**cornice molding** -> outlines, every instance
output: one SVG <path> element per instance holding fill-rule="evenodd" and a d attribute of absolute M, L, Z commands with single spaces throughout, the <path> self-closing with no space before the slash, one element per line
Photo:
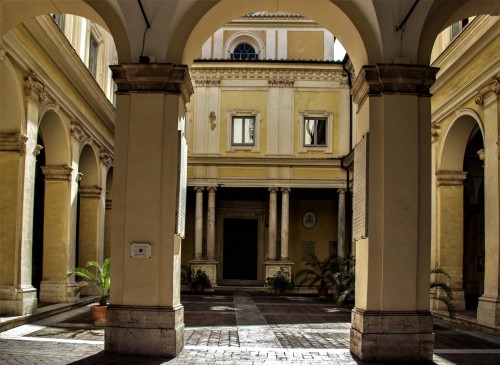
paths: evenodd
<path fill-rule="evenodd" d="M 139 64 L 131 63 L 126 64 L 110 66 L 113 76 L 114 81 L 116 82 L 118 87 L 117 94 L 122 94 L 138 92 L 143 93 L 161 93 L 181 95 L 185 103 L 189 102 L 191 96 L 194 92 L 187 65 L 175 65 L 171 63 L 167 63 Z"/>
<path fill-rule="evenodd" d="M 290 157 L 282 158 L 278 157 L 278 158 L 271 157 L 265 158 L 248 158 L 217 156 L 199 156 L 191 154 L 188 159 L 188 165 L 191 166 L 200 165 L 221 166 L 225 166 L 229 165 L 234 166 L 249 166 L 266 167 L 270 166 L 285 167 L 324 167 L 333 168 L 337 167 L 340 168 L 343 160 L 339 158 L 325 159 L 314 159 Z"/>
<path fill-rule="evenodd" d="M 0 151 L 5 152 L 3 151 L 17 152 L 21 154 L 26 154 L 26 144 L 28 140 L 27 136 L 20 134 L 0 134 Z"/>
<path fill-rule="evenodd" d="M 468 172 L 459 171 L 437 170 L 435 174 L 436 178 L 437 186 L 463 186 L 463 183 L 467 176 Z"/>
<path fill-rule="evenodd" d="M 221 80 L 219 79 L 205 79 L 201 80 L 201 79 L 199 80 L 193 80 L 196 86 L 199 87 L 216 87 L 220 86 L 221 82 Z"/>
<path fill-rule="evenodd" d="M 352 90 L 354 101 L 358 106 L 362 105 L 368 96 L 378 96 L 382 94 L 407 94 L 427 97 L 431 95 L 429 90 L 435 81 L 438 68 L 422 65 L 390 64 L 377 64 L 375 65 L 366 65 L 362 67 L 353 85 Z"/>
<path fill-rule="evenodd" d="M 279 79 L 269 79 L 268 82 L 270 87 L 281 87 L 279 88 L 286 87 L 293 87 L 295 82 L 295 80 Z"/>
<path fill-rule="evenodd" d="M 61 166 L 52 165 L 50 166 L 42 166 L 41 168 L 43 173 L 45 177 L 45 181 L 71 181 L 72 172 L 73 170 L 71 167 L 63 165 Z"/>
<path fill-rule="evenodd" d="M 81 198 L 94 199 L 100 199 L 101 197 L 102 188 L 101 188 L 97 186 L 80 186 L 78 190 L 78 194 L 79 193 Z"/>

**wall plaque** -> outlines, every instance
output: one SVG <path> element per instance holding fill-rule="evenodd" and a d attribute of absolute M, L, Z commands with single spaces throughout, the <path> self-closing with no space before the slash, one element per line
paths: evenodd
<path fill-rule="evenodd" d="M 141 242 L 135 242 L 131 243 L 131 252 L 130 254 L 131 258 L 151 258 L 151 243 Z"/>
<path fill-rule="evenodd" d="M 368 237 L 368 153 L 368 141 L 369 135 L 367 132 L 354 148 L 354 170 L 353 193 L 353 237 L 355 241 Z"/>

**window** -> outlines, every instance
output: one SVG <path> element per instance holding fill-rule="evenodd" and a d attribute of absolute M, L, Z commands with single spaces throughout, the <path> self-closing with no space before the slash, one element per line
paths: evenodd
<path fill-rule="evenodd" d="M 304 146 L 326 146 L 326 140 L 327 118 L 317 118 L 306 117 L 304 120 Z"/>
<path fill-rule="evenodd" d="M 255 51 L 254 47 L 251 45 L 247 43 L 239 43 L 235 48 L 233 53 L 231 53 L 231 59 L 238 60 L 256 60 L 258 59 L 258 55 Z"/>
<path fill-rule="evenodd" d="M 54 21 L 61 30 L 64 30 L 64 14 L 53 14 L 51 15 Z"/>
<path fill-rule="evenodd" d="M 467 18 L 453 24 L 451 28 L 451 37 L 452 41 L 455 37 L 457 37 L 460 32 L 466 27 L 469 22 L 468 18 Z"/>
<path fill-rule="evenodd" d="M 92 36 L 90 37 L 89 46 L 89 53 L 88 64 L 88 68 L 91 74 L 96 78 L 97 70 L 97 59 L 98 43 L 95 38 Z"/>
<path fill-rule="evenodd" d="M 254 146 L 255 130 L 255 116 L 234 116 L 232 119 L 232 145 L 237 146 Z"/>

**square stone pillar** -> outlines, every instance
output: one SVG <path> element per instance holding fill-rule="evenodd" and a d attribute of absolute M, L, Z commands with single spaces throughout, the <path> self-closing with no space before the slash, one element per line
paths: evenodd
<path fill-rule="evenodd" d="M 437 69 L 426 66 L 411 65 L 377 64 L 362 67 L 351 92 L 357 105 L 357 145 L 354 152 L 354 222 L 354 238 L 356 242 L 356 300 L 352 324 L 350 350 L 363 361 L 431 361 L 433 353 L 432 317 L 429 310 L 431 231 L 431 176 L 430 99 L 429 88 L 434 82 Z M 359 212 L 366 212 L 366 216 L 358 216 L 361 220 L 355 221 Z"/>
<path fill-rule="evenodd" d="M 192 87 L 187 66 L 168 64 L 125 64 L 111 67 L 118 87 L 113 180 L 113 219 L 111 249 L 111 293 L 105 337 L 105 351 L 118 353 L 170 357 L 177 356 L 184 346 L 183 308 L 180 302 L 181 238 L 176 230 L 177 220 L 184 217 L 177 216 L 180 159 L 179 129 L 183 130 L 185 105 L 192 93 Z M 137 254 L 133 249 L 135 243 L 147 248 L 144 254 Z"/>

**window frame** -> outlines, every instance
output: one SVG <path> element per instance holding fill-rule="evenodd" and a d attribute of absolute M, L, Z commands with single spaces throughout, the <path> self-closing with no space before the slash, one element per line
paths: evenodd
<path fill-rule="evenodd" d="M 256 152 L 260 152 L 260 134 L 261 116 L 261 112 L 254 110 L 232 110 L 227 112 L 226 119 L 227 130 L 226 137 L 226 152 L 243 151 Z M 254 127 L 253 144 L 233 144 L 233 122 L 234 118 L 253 118 L 254 123 Z"/>
<path fill-rule="evenodd" d="M 299 146 L 299 153 L 316 152 L 320 152 L 332 154 L 333 152 L 333 137 L 334 125 L 333 112 L 325 110 L 307 110 L 299 113 L 299 131 L 300 135 Z M 306 130 L 305 125 L 306 121 L 312 119 L 320 119 L 325 120 L 325 145 L 310 145 L 306 144 L 306 140 L 305 136 Z"/>
<path fill-rule="evenodd" d="M 326 117 L 313 117 L 308 116 L 304 117 L 304 129 L 303 140 L 304 147 L 327 147 L 328 143 L 327 144 L 328 126 L 328 121 Z M 305 125 L 307 121 L 315 121 L 315 129 L 316 141 L 318 138 L 317 133 L 319 121 L 320 121 L 324 122 L 325 126 L 324 127 L 324 143 L 315 143 L 307 144 L 306 141 L 306 133 L 307 129 Z"/>
<path fill-rule="evenodd" d="M 242 116 L 236 115 L 238 116 L 232 116 L 231 123 L 231 145 L 234 146 L 240 147 L 241 146 L 254 146 L 255 144 L 255 116 Z M 242 142 L 240 143 L 235 142 L 235 130 L 234 126 L 236 118 L 237 119 L 241 119 L 242 121 L 241 138 Z M 252 122 L 253 134 L 252 142 L 246 142 L 245 139 L 245 127 L 247 123 L 247 122 L 251 121 Z"/>

